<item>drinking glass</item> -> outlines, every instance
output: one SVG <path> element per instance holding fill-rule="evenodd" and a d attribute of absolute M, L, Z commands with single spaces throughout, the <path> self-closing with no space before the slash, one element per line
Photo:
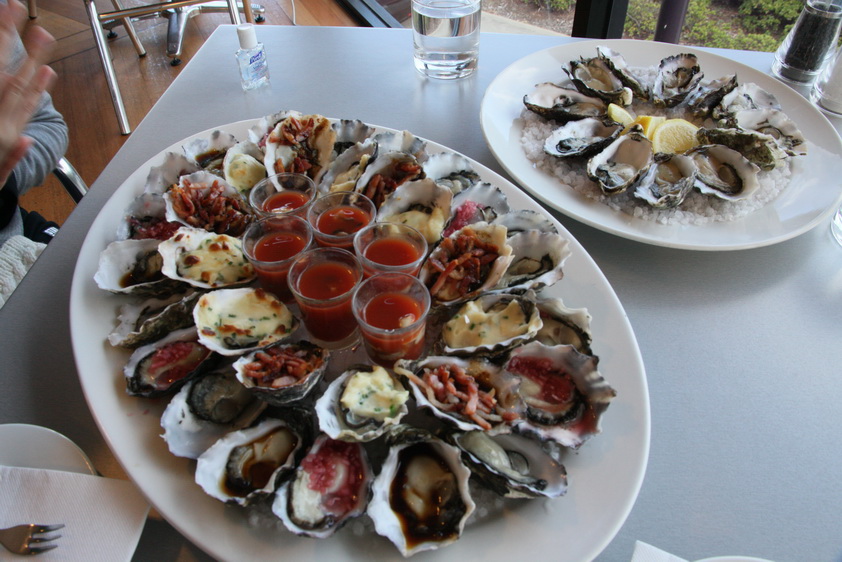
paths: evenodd
<path fill-rule="evenodd" d="M 407 225 L 387 222 L 376 222 L 369 225 L 357 232 L 354 238 L 353 244 L 355 252 L 362 265 L 365 277 L 369 277 L 377 273 L 394 272 L 406 273 L 410 275 L 417 275 L 426 256 L 428 245 L 424 236 L 417 230 Z"/>
<path fill-rule="evenodd" d="M 290 173 L 279 173 L 265 178 L 256 184 L 249 193 L 249 203 L 257 215 L 261 217 L 294 214 L 306 219 L 306 213 L 316 194 L 316 186 L 313 180 L 304 174 Z"/>
<path fill-rule="evenodd" d="M 335 192 L 317 199 L 310 207 L 307 214 L 307 218 L 313 228 L 316 242 L 323 247 L 336 247 L 353 251 L 353 239 L 356 232 L 374 221 L 376 216 L 376 208 L 371 199 L 359 193 L 353 192 Z"/>
<path fill-rule="evenodd" d="M 418 359 L 424 351 L 426 319 L 430 308 L 430 295 L 424 284 L 415 277 L 404 273 L 380 273 L 369 278 L 360 285 L 353 298 L 353 313 L 359 325 L 363 341 L 370 358 L 377 363 L 390 369 L 398 359 Z"/>
<path fill-rule="evenodd" d="M 291 265 L 288 276 L 288 284 L 301 313 L 303 322 L 310 333 L 314 342 L 328 349 L 340 349 L 350 346 L 358 340 L 357 322 L 352 311 L 352 296 L 363 277 L 362 268 L 355 256 L 349 251 L 339 248 L 314 248 L 298 256 Z"/>
<path fill-rule="evenodd" d="M 462 78 L 471 74 L 476 69 L 479 49 L 481 0 L 412 0 L 411 6 L 414 48 L 414 64 L 418 71 L 431 78 L 448 79 Z"/>
<path fill-rule="evenodd" d="M 288 287 L 287 278 L 289 269 L 295 258 L 312 244 L 313 234 L 309 223 L 297 216 L 280 216 L 276 217 L 267 217 L 251 224 L 243 236 L 243 251 L 255 270 L 259 285 L 285 302 L 290 302 L 294 299 Z"/>

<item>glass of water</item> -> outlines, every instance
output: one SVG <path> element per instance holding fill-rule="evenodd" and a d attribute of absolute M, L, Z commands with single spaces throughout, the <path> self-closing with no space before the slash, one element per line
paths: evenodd
<path fill-rule="evenodd" d="M 416 69 L 430 78 L 449 79 L 461 78 L 470 75 L 476 69 L 479 47 L 481 0 L 411 0 L 414 43 L 414 61 Z"/>

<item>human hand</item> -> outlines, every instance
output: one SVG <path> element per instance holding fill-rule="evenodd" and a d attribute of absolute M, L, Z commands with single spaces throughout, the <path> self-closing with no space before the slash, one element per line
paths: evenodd
<path fill-rule="evenodd" d="M 5 183 L 8 176 L 32 144 L 32 139 L 21 134 L 39 103 L 41 95 L 44 91 L 50 88 L 56 77 L 55 72 L 45 64 L 48 59 L 55 41 L 49 33 L 39 26 L 31 26 L 23 36 L 23 43 L 27 53 L 18 69 L 13 74 L 8 71 L 16 39 L 26 20 L 26 9 L 16 0 L 9 0 L 7 5 L 0 4 L 0 66 L 3 70 L 0 74 L 0 189 Z"/>

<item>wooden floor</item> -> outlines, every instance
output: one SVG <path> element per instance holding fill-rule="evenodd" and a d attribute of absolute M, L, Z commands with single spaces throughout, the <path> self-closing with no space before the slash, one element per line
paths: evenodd
<path fill-rule="evenodd" d="M 66 155 L 88 185 L 92 184 L 128 137 L 120 134 L 105 78 L 82 0 L 37 0 L 38 17 L 33 21 L 48 30 L 58 40 L 51 65 L 59 77 L 52 91 L 54 105 L 63 115 L 69 127 L 70 141 Z M 122 27 L 117 27 L 118 38 L 109 41 L 116 73 L 130 122 L 133 127 L 137 125 L 217 25 L 231 23 L 227 13 L 204 13 L 190 19 L 185 34 L 180 66 L 172 67 L 166 53 L 167 19 L 156 17 L 135 22 L 135 27 L 148 54 L 140 59 Z M 21 206 L 28 210 L 36 210 L 49 219 L 61 224 L 74 208 L 73 202 L 56 180 L 50 177 L 43 187 L 34 189 L 22 198 Z M 297 25 L 356 26 L 356 22 L 333 0 L 295 0 L 295 21 Z M 265 24 L 292 25 L 292 0 L 255 0 L 265 8 Z M 96 0 L 100 14 L 114 9 L 109 0 Z M 123 7 L 145 4 L 136 0 L 124 0 Z"/>

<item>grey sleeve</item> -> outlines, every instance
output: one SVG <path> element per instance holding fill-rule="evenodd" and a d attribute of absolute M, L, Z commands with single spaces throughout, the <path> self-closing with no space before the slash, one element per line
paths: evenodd
<path fill-rule="evenodd" d="M 68 143 L 68 128 L 62 116 L 53 106 L 51 98 L 46 92 L 42 97 L 40 104 L 24 131 L 24 135 L 31 137 L 34 141 L 28 152 L 14 170 L 19 193 L 23 194 L 31 188 L 42 184 L 47 176 L 55 167 L 58 161 L 65 153 Z"/>

